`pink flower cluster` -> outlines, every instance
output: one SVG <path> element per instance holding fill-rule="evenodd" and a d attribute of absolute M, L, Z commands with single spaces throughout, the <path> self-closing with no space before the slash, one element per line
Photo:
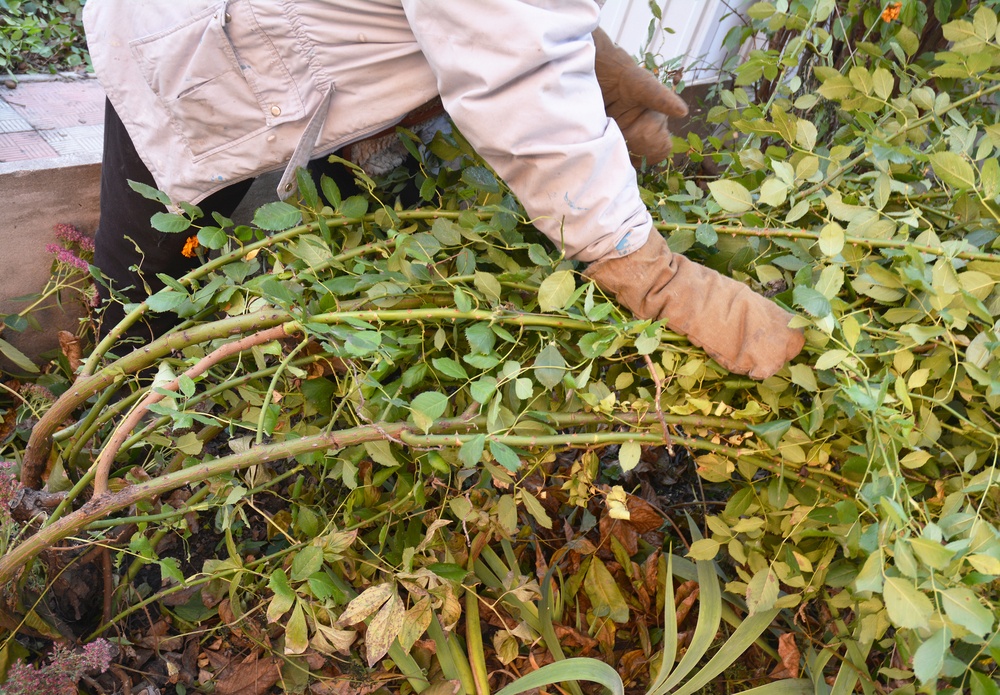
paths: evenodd
<path fill-rule="evenodd" d="M 93 253 L 94 249 L 94 244 L 92 240 L 81 232 L 75 226 L 67 224 L 61 223 L 55 226 L 56 235 L 59 240 L 67 244 L 75 245 L 83 252 Z"/>
<path fill-rule="evenodd" d="M 0 686 L 0 695 L 53 695 L 72 694 L 77 692 L 76 684 L 86 672 L 102 673 L 108 669 L 116 651 L 114 646 L 106 640 L 99 639 L 86 645 L 78 651 L 64 645 L 55 645 L 46 664 L 37 669 L 20 661 L 13 664 L 8 673 L 7 681 Z"/>
<path fill-rule="evenodd" d="M 57 263 L 77 268 L 83 271 L 88 271 L 88 266 L 87 262 L 69 250 L 57 244 L 46 244 L 46 251 L 56 256 Z"/>
<path fill-rule="evenodd" d="M 88 271 L 89 264 L 87 259 L 92 258 L 94 247 L 93 241 L 72 225 L 60 223 L 55 226 L 56 237 L 63 244 L 46 244 L 46 251 L 54 255 L 57 263 L 68 267 L 72 267 L 84 272 Z"/>

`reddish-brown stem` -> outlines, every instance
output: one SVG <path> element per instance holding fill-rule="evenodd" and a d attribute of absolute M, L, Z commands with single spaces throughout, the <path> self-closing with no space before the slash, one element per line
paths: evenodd
<path fill-rule="evenodd" d="M 670 433 L 666 422 L 661 403 L 662 391 L 662 381 L 657 374 L 654 363 L 648 354 L 643 356 L 647 366 L 649 373 L 655 384 L 655 410 L 663 431 L 664 443 L 673 454 L 673 446 Z"/>
<path fill-rule="evenodd" d="M 151 406 L 166 397 L 166 392 L 177 392 L 181 377 L 177 377 L 168 383 L 148 393 L 129 414 L 112 435 L 104 447 L 96 464 L 94 479 L 94 496 L 99 497 L 108 491 L 108 480 L 114 460 L 123 444 Z M 288 335 L 285 325 L 279 325 L 223 345 L 202 358 L 182 375 L 193 379 L 227 358 L 254 346 L 264 344 Z"/>
<path fill-rule="evenodd" d="M 42 478 L 51 450 L 53 433 L 82 404 L 92 395 L 110 386 L 123 374 L 131 374 L 149 366 L 159 358 L 188 346 L 227 336 L 267 328 L 291 320 L 291 316 L 282 310 L 269 309 L 259 312 L 223 319 L 215 322 L 168 334 L 120 359 L 91 377 L 79 379 L 58 399 L 33 428 L 22 462 L 21 482 L 26 488 L 39 489 L 42 484 Z"/>

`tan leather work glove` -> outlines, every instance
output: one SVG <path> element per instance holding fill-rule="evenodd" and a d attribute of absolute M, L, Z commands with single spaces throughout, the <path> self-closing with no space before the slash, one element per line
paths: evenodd
<path fill-rule="evenodd" d="M 646 245 L 630 255 L 599 260 L 588 267 L 584 273 L 641 319 L 666 319 L 668 328 L 682 334 L 729 371 L 760 380 L 773 375 L 800 352 L 804 344 L 803 332 L 788 327 L 791 315 L 770 300 L 754 292 L 747 286 L 671 251 L 658 231 L 652 230 Z"/>
<path fill-rule="evenodd" d="M 668 116 L 683 117 L 689 113 L 686 104 L 674 91 L 663 84 L 651 73 L 637 64 L 627 52 L 614 44 L 602 29 L 593 32 L 596 49 L 595 69 L 604 99 L 607 115 L 615 120 L 624 135 L 634 165 L 638 167 L 644 158 L 649 165 L 659 164 L 670 155 L 672 144 L 667 126 Z"/>

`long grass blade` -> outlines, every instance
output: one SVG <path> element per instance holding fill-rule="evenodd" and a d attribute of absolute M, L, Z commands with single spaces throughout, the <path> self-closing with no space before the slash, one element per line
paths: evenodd
<path fill-rule="evenodd" d="M 749 647 L 771 624 L 781 609 L 774 609 L 748 616 L 703 668 L 682 687 L 675 691 L 675 695 L 690 695 L 709 683 L 744 654 Z"/>
<path fill-rule="evenodd" d="M 740 695 L 813 695 L 815 691 L 812 682 L 807 679 L 786 679 L 750 689 L 745 691 L 741 691 Z"/>
<path fill-rule="evenodd" d="M 833 685 L 831 695 L 847 695 L 854 692 L 860 678 L 860 674 L 868 674 L 866 666 L 867 657 L 873 642 L 861 644 L 853 640 L 845 640 L 846 658 L 843 662 Z M 867 694 L 873 690 L 869 681 L 861 680 L 862 690 Z"/>
<path fill-rule="evenodd" d="M 699 589 L 699 613 L 693 637 L 688 649 L 674 670 L 655 692 L 651 692 L 647 695 L 663 695 L 677 686 L 696 666 L 712 645 L 721 622 L 722 608 L 722 600 L 720 583 L 715 571 L 714 564 L 709 561 L 696 561 Z M 703 537 L 695 524 L 689 520 L 693 539 L 697 540 Z"/>
<path fill-rule="evenodd" d="M 449 680 L 462 681 L 462 675 L 454 657 L 449 640 L 445 634 L 435 614 L 432 613 L 431 621 L 427 631 L 435 643 L 437 659 L 444 677 Z M 463 682 L 463 689 L 467 689 L 470 684 L 474 693 L 474 684 Z"/>
<path fill-rule="evenodd" d="M 647 695 L 654 695 L 660 692 L 660 688 L 670 674 L 675 661 L 678 644 L 678 627 L 676 617 L 676 612 L 673 583 L 673 554 L 667 553 L 667 567 L 665 584 L 663 652 L 660 668 L 656 678 L 647 691 Z"/>
<path fill-rule="evenodd" d="M 552 616 L 552 596 L 551 587 L 558 560 L 561 555 L 558 551 L 552 559 L 541 586 L 541 598 L 538 609 L 538 617 L 541 637 L 556 662 L 562 661 L 566 658 L 563 652 L 554 628 Z M 575 681 L 567 682 L 567 687 L 573 695 L 583 695 L 582 691 Z"/>
<path fill-rule="evenodd" d="M 532 689 L 555 684 L 576 681 L 594 682 L 604 686 L 613 695 L 624 695 L 624 684 L 617 671 L 605 663 L 593 658 L 572 658 L 546 665 L 518 679 L 501 690 L 495 695 L 518 695 Z"/>

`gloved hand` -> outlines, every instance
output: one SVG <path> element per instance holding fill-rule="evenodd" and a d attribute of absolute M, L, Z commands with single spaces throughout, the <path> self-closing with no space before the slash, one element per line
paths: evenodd
<path fill-rule="evenodd" d="M 660 233 L 653 229 L 646 244 L 630 255 L 599 260 L 588 267 L 584 273 L 641 319 L 666 319 L 668 328 L 682 334 L 729 371 L 760 380 L 773 375 L 800 352 L 804 344 L 803 332 L 787 327 L 792 316 L 777 305 L 752 291 L 749 287 L 670 251 Z"/>
<path fill-rule="evenodd" d="M 614 44 L 602 29 L 593 32 L 596 49 L 595 69 L 604 99 L 607 115 L 615 120 L 624 135 L 634 165 L 638 166 L 644 157 L 648 165 L 658 164 L 669 156 L 672 146 L 667 124 L 667 116 L 684 117 L 688 112 L 686 104 L 675 92 L 664 85 L 651 73 L 637 64 L 627 52 Z"/>

